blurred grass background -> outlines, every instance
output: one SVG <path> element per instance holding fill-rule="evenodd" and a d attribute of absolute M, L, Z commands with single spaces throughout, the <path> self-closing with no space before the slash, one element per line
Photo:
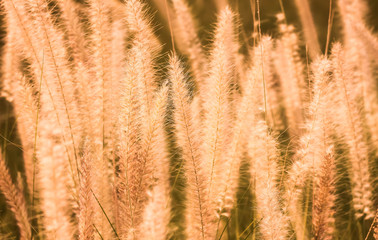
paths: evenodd
<path fill-rule="evenodd" d="M 1 147 L 14 181 L 20 174 L 23 178 L 23 167 L 22 152 L 19 139 L 17 135 L 17 127 L 14 113 L 11 104 L 0 96 L 0 139 Z M 245 181 L 241 181 L 241 189 L 238 194 L 240 201 L 238 207 L 233 213 L 236 217 L 233 218 L 228 225 L 243 237 L 243 239 L 248 237 L 253 239 L 258 237 L 253 231 L 258 222 L 251 222 L 254 212 L 252 207 L 254 199 L 253 195 L 244 191 L 250 187 Z M 199 30 L 199 34 L 204 45 L 208 46 L 216 19 L 218 0 L 188 0 L 193 9 L 193 13 L 198 21 Z M 253 44 L 254 20 L 253 22 L 252 6 L 256 0 L 229 0 L 229 3 L 234 10 L 240 14 L 240 19 L 241 41 L 249 44 Z M 166 20 L 166 12 L 161 11 L 161 5 L 166 0 L 147 0 L 153 20 L 152 22 L 161 41 L 164 45 L 163 50 L 164 53 L 170 51 L 172 48 L 169 26 Z M 324 54 L 326 44 L 328 21 L 330 6 L 330 0 L 310 0 L 312 14 L 317 30 L 320 45 Z M 277 27 L 276 14 L 281 13 L 282 9 L 280 4 L 280 0 L 260 0 L 261 22 L 262 33 L 273 36 L 277 36 Z M 13 239 L 18 237 L 7 234 L 17 232 L 17 228 L 12 214 L 6 207 L 3 196 L 0 193 L 0 239 Z M 344 210 L 350 220 L 344 223 L 340 223 L 339 229 L 345 228 L 345 232 L 338 233 L 339 239 L 353 239 L 363 240 L 359 232 L 366 231 L 366 226 L 359 228 L 365 224 L 358 224 L 351 214 L 350 208 L 344 204 Z M 288 24 L 293 24 L 302 38 L 301 29 L 301 25 L 294 0 L 282 0 L 282 5 Z M 374 32 L 378 31 L 378 0 L 367 0 L 369 7 L 369 15 L 365 17 L 368 24 Z M 337 7 L 337 1 L 333 0 L 334 19 L 330 38 L 330 42 L 339 41 L 342 33 Z M 3 25 L 4 12 L 0 11 L 0 52 L 1 56 L 5 33 Z M 339 188 L 338 193 L 347 203 L 351 197 L 345 190 L 347 187 L 344 190 Z M 182 216 L 178 215 L 172 220 L 177 222 L 182 220 Z M 227 232 L 231 239 L 236 239 L 235 233 Z M 182 235 L 178 233 L 172 239 L 181 239 Z M 246 180 L 250 176 L 241 176 Z M 179 209 L 183 206 L 173 206 Z M 342 151 L 342 145 L 340 145 L 340 151 Z M 340 170 L 346 166 L 341 166 Z M 244 229 L 249 229 L 246 233 Z M 303 51 L 306 48 L 302 46 Z M 180 200 L 175 202 L 179 204 Z M 350 224 L 354 222 L 357 224 Z"/>
<path fill-rule="evenodd" d="M 297 31 L 301 32 L 301 25 L 297 9 L 294 0 L 260 0 L 261 26 L 262 33 L 275 36 L 277 32 L 276 15 L 282 12 L 281 3 L 288 23 L 294 25 Z M 216 2 L 223 2 L 227 0 L 188 0 L 197 19 L 201 37 L 203 43 L 207 43 L 206 39 L 210 39 L 213 27 L 216 20 L 217 6 Z M 320 45 L 324 53 L 326 41 L 330 4 L 330 0 L 309 0 L 313 17 L 317 30 Z M 229 0 L 228 2 L 233 9 L 240 14 L 241 29 L 247 38 L 251 39 L 254 24 L 253 19 L 252 10 L 256 0 Z M 164 4 L 164 0 L 147 0 L 151 8 L 151 12 L 155 17 L 154 21 L 155 26 L 159 26 L 157 29 L 157 34 L 165 45 L 165 49 L 171 49 L 171 45 L 169 29 L 166 19 L 166 12 L 162 11 L 158 11 L 159 5 Z M 364 0 L 368 3 L 370 12 L 366 18 L 367 22 L 374 30 L 378 30 L 378 0 Z M 339 18 L 337 10 L 337 0 L 332 0 L 332 9 L 335 13 L 330 42 L 336 41 L 340 39 L 341 29 L 340 30 Z"/>

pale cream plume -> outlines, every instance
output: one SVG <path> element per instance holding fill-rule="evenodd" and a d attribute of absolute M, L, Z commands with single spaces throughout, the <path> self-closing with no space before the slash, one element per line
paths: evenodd
<path fill-rule="evenodd" d="M 374 234 L 375 240 L 378 240 L 378 208 L 376 212 L 375 220 L 374 225 L 375 223 L 374 230 Z"/>
<path fill-rule="evenodd" d="M 269 80 L 271 72 L 269 64 L 267 61 L 271 44 L 271 40 L 268 38 L 264 38 L 263 42 L 254 51 L 253 64 L 247 72 L 246 75 L 246 79 L 242 84 L 243 94 L 240 98 L 239 102 L 235 105 L 237 110 L 235 119 L 232 123 L 233 127 L 231 129 L 229 138 L 231 139 L 228 146 L 230 150 L 226 152 L 225 162 L 223 170 L 223 181 L 216 184 L 222 186 L 219 189 L 215 204 L 218 215 L 222 215 L 229 216 L 231 208 L 235 205 L 236 191 L 238 185 L 240 164 L 241 159 L 244 148 L 247 145 L 249 132 L 254 132 L 250 129 L 250 125 L 256 121 L 257 117 L 263 112 L 264 104 L 264 86 L 263 82 L 265 77 Z M 263 47 L 267 55 L 264 54 L 264 59 L 261 59 L 261 47 Z M 219 224 L 218 222 L 217 232 L 219 233 Z M 262 66 L 264 66 L 264 71 L 262 70 Z"/>
<path fill-rule="evenodd" d="M 93 77 L 95 78 L 88 81 L 93 81 L 93 86 L 92 91 L 96 92 L 95 98 L 88 100 L 96 103 L 96 108 L 89 108 L 93 112 L 94 118 L 90 120 L 94 122 L 92 131 L 93 137 L 94 150 L 95 152 L 93 162 L 94 165 L 92 178 L 93 180 L 93 192 L 99 202 L 96 206 L 94 222 L 98 230 L 105 239 L 113 238 L 111 226 L 107 219 L 113 220 L 111 204 L 111 190 L 109 185 L 111 173 L 109 161 L 110 156 L 107 147 L 110 147 L 109 140 L 112 127 L 111 111 L 112 109 L 112 90 L 111 86 L 113 81 L 111 71 L 111 32 L 112 28 L 111 13 L 111 8 L 105 1 L 97 0 L 89 0 L 89 11 L 88 9 L 90 26 L 92 32 L 91 37 L 91 53 L 93 61 Z"/>
<path fill-rule="evenodd" d="M 124 7 L 126 11 L 124 19 L 127 24 L 128 30 L 133 39 L 131 47 L 128 51 L 124 88 L 126 87 L 122 102 L 122 108 L 123 116 L 120 120 L 120 125 L 123 129 L 121 135 L 121 176 L 120 181 L 121 187 L 120 202 L 121 206 L 119 220 L 120 223 L 125 222 L 120 228 L 122 236 L 136 239 L 140 234 L 140 225 L 143 220 L 143 212 L 148 200 L 147 192 L 150 186 L 153 172 L 151 162 L 153 158 L 151 151 L 154 151 L 153 146 L 155 140 L 151 138 L 152 111 L 154 98 L 154 93 L 156 86 L 156 75 L 154 65 L 154 61 L 161 46 L 155 37 L 147 19 L 145 7 L 142 3 L 136 0 L 129 0 Z"/>
<path fill-rule="evenodd" d="M 206 165 L 204 164 L 202 154 L 200 150 L 202 142 L 199 126 L 196 125 L 197 121 L 194 121 L 190 106 L 190 97 L 187 87 L 185 83 L 186 79 L 177 57 L 173 56 L 170 63 L 170 79 L 172 83 L 173 97 L 173 103 L 175 108 L 174 117 L 177 140 L 178 144 L 182 151 L 182 157 L 184 162 L 185 172 L 188 181 L 186 207 L 186 234 L 189 239 L 210 239 L 213 234 L 210 232 L 214 229 L 207 229 L 210 220 L 209 216 L 208 191 L 207 187 L 209 181 L 207 176 Z"/>
<path fill-rule="evenodd" d="M 27 13 L 31 19 L 32 25 L 28 29 L 29 33 L 35 40 L 38 51 L 38 58 L 40 74 L 36 74 L 36 78 L 43 76 L 47 88 L 49 93 L 46 97 L 46 102 L 49 97 L 54 109 L 61 125 L 62 130 L 62 137 L 65 138 L 65 147 L 70 155 L 68 157 L 72 160 L 74 181 L 77 182 L 77 154 L 76 149 L 79 142 L 79 138 L 81 137 L 80 124 L 78 120 L 78 114 L 77 103 L 75 95 L 75 79 L 70 68 L 68 52 L 66 48 L 65 40 L 63 35 L 54 24 L 57 18 L 51 12 L 46 1 L 39 0 L 35 1 L 28 1 L 24 3 Z M 43 93 L 40 99 L 44 99 Z"/>
<path fill-rule="evenodd" d="M 251 159 L 251 165 L 250 169 L 252 178 L 254 180 L 257 208 L 257 215 L 260 220 L 259 226 L 261 230 L 262 239 L 271 240 L 282 240 L 287 239 L 289 226 L 288 217 L 281 211 L 280 206 L 279 191 L 277 187 L 278 167 L 279 153 L 276 139 L 267 131 L 269 131 L 265 121 L 257 119 L 252 123 L 250 123 L 248 140 L 248 154 Z"/>
<path fill-rule="evenodd" d="M 283 96 L 283 102 L 287 119 L 290 137 L 296 142 L 302 132 L 302 126 L 304 122 L 304 116 L 303 109 L 305 109 L 306 97 L 308 91 L 306 85 L 304 74 L 304 67 L 302 61 L 299 56 L 299 49 L 298 45 L 299 41 L 297 35 L 294 31 L 293 26 L 281 23 L 279 26 L 282 36 L 276 40 L 276 47 L 274 53 L 275 53 L 273 58 L 276 71 L 279 77 L 281 92 Z"/>
<path fill-rule="evenodd" d="M 320 54 L 321 52 L 317 33 L 312 14 L 310 7 L 310 2 L 307 0 L 296 0 L 295 3 L 296 4 L 299 11 L 300 18 L 306 42 L 306 44 L 309 50 L 309 53 L 312 59 L 316 59 Z"/>
<path fill-rule="evenodd" d="M 28 2 L 27 3 L 16 0 L 11 0 L 4 2 L 6 8 L 9 21 L 14 28 L 16 34 L 23 37 L 16 38 L 15 44 L 17 51 L 19 51 L 31 60 L 31 69 L 36 79 L 35 85 L 38 89 L 42 80 L 45 86 L 41 89 L 48 87 L 41 95 L 41 102 L 45 102 L 46 109 L 56 109 L 56 118 L 59 122 L 60 128 L 64 129 L 64 137 L 65 147 L 69 153 L 68 157 L 74 167 L 74 153 L 75 147 L 73 143 L 77 143 L 74 138 L 78 137 L 74 132 L 77 125 L 75 121 L 71 120 L 71 116 L 73 120 L 76 113 L 76 105 L 73 95 L 73 80 L 68 65 L 67 56 L 62 35 L 56 30 L 53 24 L 53 18 L 47 8 L 46 3 L 38 1 Z M 70 111 L 73 116 L 68 115 Z M 71 171 L 72 176 L 76 175 Z"/>
<path fill-rule="evenodd" d="M 17 227 L 18 225 L 21 240 L 26 240 L 31 239 L 31 226 L 28 217 L 28 213 L 25 199 L 22 190 L 17 187 L 13 182 L 10 174 L 2 155 L 0 153 L 0 190 L 4 196 L 6 201 L 7 205 L 9 205 L 10 209 L 13 213 L 17 222 Z"/>
<path fill-rule="evenodd" d="M 234 40 L 234 15 L 230 8 L 227 7 L 220 13 L 214 38 L 213 48 L 211 54 L 209 68 L 209 75 L 206 87 L 206 102 L 204 102 L 204 127 L 203 132 L 204 136 L 203 155 L 203 160 L 209 179 L 208 193 L 211 201 L 218 201 L 219 190 L 223 188 L 224 172 L 226 162 L 225 155 L 222 150 L 229 144 L 230 129 L 232 118 L 232 109 L 230 100 L 231 96 L 231 86 L 233 75 L 233 55 L 229 48 Z"/>
<path fill-rule="evenodd" d="M 62 26 L 65 31 L 65 35 L 67 39 L 67 46 L 72 59 L 71 68 L 76 81 L 74 83 L 76 88 L 75 95 L 78 102 L 80 125 L 82 134 L 88 136 L 96 132 L 93 125 L 93 119 L 99 117 L 94 117 L 96 112 L 92 109 L 99 109 L 99 106 L 92 103 L 97 102 L 98 94 L 99 89 L 94 83 L 98 81 L 92 81 L 95 77 L 94 66 L 89 47 L 90 39 L 85 33 L 85 29 L 83 21 L 80 17 L 82 15 L 88 15 L 87 9 L 81 5 L 72 0 L 59 0 L 57 3 L 62 13 L 62 17 L 64 20 L 64 25 Z"/>
<path fill-rule="evenodd" d="M 127 34 L 124 9 L 122 4 L 115 4 L 110 1 L 104 1 L 92 0 L 90 3 L 90 18 L 92 32 L 91 39 L 92 61 L 94 65 L 92 72 L 96 73 L 99 90 L 101 89 L 102 99 L 102 109 L 103 139 L 105 148 L 103 150 L 104 158 L 111 158 L 110 154 L 113 153 L 116 140 L 115 128 L 117 127 L 118 114 L 120 107 L 119 100 L 121 92 L 120 87 L 121 79 L 125 77 L 124 72 L 124 63 L 126 56 L 126 40 Z"/>
<path fill-rule="evenodd" d="M 41 104 L 40 115 L 40 127 L 38 132 L 37 155 L 40 162 L 38 175 L 40 186 L 41 206 L 43 210 L 46 235 L 59 239 L 71 238 L 74 231 L 71 227 L 71 222 L 68 212 L 72 203 L 68 193 L 67 184 L 71 189 L 77 182 L 77 166 L 75 160 L 75 152 L 78 135 L 74 134 L 78 123 L 74 121 L 76 114 L 76 105 L 73 94 L 74 90 L 67 59 L 63 37 L 56 29 L 46 3 L 39 1 L 31 1 L 25 2 L 17 0 L 13 1 L 9 0 L 4 2 L 9 18 L 13 20 L 15 30 L 20 37 L 14 42 L 18 50 L 31 60 L 31 68 L 36 80 L 35 85 L 39 87 L 42 80 L 40 95 Z"/>
<path fill-rule="evenodd" d="M 153 98 L 153 92 L 155 91 L 157 83 L 157 79 L 154 61 L 162 48 L 161 44 L 154 34 L 154 33 L 148 18 L 146 6 L 138 0 L 127 0 L 125 6 L 126 11 L 125 18 L 130 35 L 134 37 L 132 43 L 132 47 L 129 52 L 129 56 L 135 56 L 134 60 L 139 64 L 139 68 L 137 78 L 142 85 L 141 99 L 142 103 L 141 107 L 142 117 L 147 120 L 142 122 L 142 133 L 144 137 L 147 133 L 145 131 L 148 127 Z"/>
<path fill-rule="evenodd" d="M 370 130 L 371 137 L 376 149 L 378 146 L 378 85 L 374 71 L 373 61 L 376 61 L 376 51 L 371 51 L 372 43 L 374 43 L 374 38 L 365 25 L 365 18 L 368 14 L 368 3 L 364 0 L 338 0 L 338 5 L 343 25 L 343 30 L 344 36 L 343 40 L 345 47 L 345 62 L 351 65 L 353 77 L 359 81 L 359 93 L 363 100 L 364 111 L 366 122 Z M 375 40 L 375 48 L 377 47 L 377 43 Z M 369 217 L 373 217 L 371 213 Z"/>
<path fill-rule="evenodd" d="M 149 54 L 154 55 L 161 51 L 162 47 L 158 39 L 155 35 L 148 16 L 145 4 L 144 4 L 139 0 L 126 0 L 124 6 L 125 12 L 125 20 L 127 24 L 130 34 L 136 34 L 137 41 L 144 41 L 148 42 L 149 46 Z"/>
<path fill-rule="evenodd" d="M 7 33 L 5 46 L 4 50 L 2 71 L 3 73 L 3 90 L 8 101 L 13 103 L 15 114 L 16 114 L 18 131 L 21 139 L 25 169 L 26 178 L 28 190 L 32 196 L 32 191 L 36 189 L 34 175 L 37 169 L 35 160 L 34 162 L 35 146 L 35 141 L 37 118 L 37 104 L 38 106 L 37 100 L 34 95 L 36 88 L 30 84 L 26 82 L 30 79 L 26 76 L 23 76 L 21 70 L 22 66 L 21 63 L 21 59 L 15 46 L 16 36 L 14 29 L 7 24 Z"/>
<path fill-rule="evenodd" d="M 85 148 L 83 149 L 84 153 L 81 159 L 81 163 L 80 170 L 81 178 L 79 190 L 79 205 L 78 222 L 78 226 L 79 240 L 90 240 L 94 239 L 94 214 L 95 204 L 94 199 L 92 193 L 93 184 L 92 183 L 92 167 L 93 153 L 92 148 L 89 143 L 84 143 Z"/>
<path fill-rule="evenodd" d="M 308 234 L 304 224 L 306 216 L 302 209 L 301 198 L 303 189 L 306 187 L 306 181 L 314 177 L 317 183 L 319 170 L 324 158 L 327 156 L 329 149 L 332 145 L 331 139 L 332 127 L 329 117 L 328 107 L 329 107 L 328 95 L 332 86 L 330 83 L 330 72 L 331 62 L 324 58 L 320 58 L 312 64 L 313 74 L 313 82 L 312 99 L 309 106 L 306 122 L 306 133 L 300 139 L 298 143 L 298 148 L 294 157 L 294 162 L 289 172 L 288 179 L 286 183 L 285 202 L 285 208 L 290 218 L 291 223 L 295 231 L 297 239 L 308 239 Z"/>
<path fill-rule="evenodd" d="M 87 10 L 80 4 L 73 0 L 58 0 L 57 3 L 61 11 L 64 22 L 63 26 L 67 37 L 67 43 L 70 49 L 73 59 L 75 66 L 80 63 L 86 65 L 90 65 L 92 59 L 90 59 L 88 46 L 89 42 L 88 36 L 84 33 L 85 28 L 83 22 L 80 15 L 83 14 L 88 14 Z"/>
<path fill-rule="evenodd" d="M 128 36 L 126 23 L 124 20 L 125 15 L 123 12 L 123 4 L 114 4 L 111 8 L 112 17 L 111 46 L 111 80 L 112 78 L 110 89 L 111 89 L 110 100 L 111 109 L 109 113 L 110 127 L 108 143 L 109 147 L 107 148 L 109 156 L 112 160 L 113 168 L 113 200 L 114 204 L 113 209 L 113 216 L 115 219 L 115 225 L 117 229 L 119 229 L 118 212 L 119 210 L 117 198 L 117 190 L 116 186 L 118 185 L 117 180 L 117 146 L 120 138 L 118 129 L 120 128 L 119 119 L 118 115 L 121 110 L 121 101 L 120 101 L 122 93 L 122 81 L 125 77 L 126 46 L 127 42 L 126 39 Z"/>
<path fill-rule="evenodd" d="M 320 170 L 319 177 L 315 178 L 313 198 L 312 215 L 313 236 L 312 239 L 317 240 L 333 240 L 333 233 L 335 229 L 334 206 L 335 208 L 335 179 L 336 171 L 335 158 L 331 147 L 328 154 L 324 158 L 321 164 Z"/>
<path fill-rule="evenodd" d="M 142 136 L 141 131 L 142 122 L 141 105 L 142 88 L 140 83 L 139 64 L 137 57 L 130 54 L 126 68 L 126 75 L 122 82 L 121 109 L 119 122 L 120 126 L 119 133 L 120 138 L 118 154 L 119 158 L 119 179 L 117 180 L 118 204 L 119 209 L 117 219 L 118 224 L 117 229 L 121 238 L 125 240 L 128 236 L 133 237 L 137 234 L 136 229 L 137 225 L 141 222 L 141 212 L 136 212 L 135 208 L 137 203 L 136 198 L 138 191 L 143 191 L 139 185 L 139 178 L 145 169 L 142 169 L 142 160 L 140 154 L 141 140 Z"/>
<path fill-rule="evenodd" d="M 272 52 L 272 42 L 270 38 L 266 37 L 261 40 L 258 46 L 253 49 L 253 64 L 250 68 L 247 74 L 248 81 L 246 83 L 242 104 L 248 104 L 246 108 L 242 105 L 238 108 L 242 110 L 238 119 L 245 119 L 243 130 L 246 131 L 245 136 L 245 143 L 247 146 L 247 153 L 251 160 L 250 172 L 255 189 L 257 208 L 257 215 L 261 220 L 260 224 L 262 239 L 287 239 L 289 223 L 288 219 L 280 209 L 279 191 L 277 187 L 277 183 L 279 155 L 277 140 L 271 134 L 267 124 L 268 119 L 273 120 L 269 115 L 270 110 L 266 108 L 274 105 L 272 104 L 268 105 L 273 97 L 277 97 L 276 89 L 272 89 L 272 83 L 273 79 L 270 59 Z M 266 118 L 265 120 L 260 117 Z"/>
<path fill-rule="evenodd" d="M 169 233 L 168 225 L 170 220 L 170 184 L 169 180 L 170 176 L 169 169 L 169 162 L 165 132 L 164 128 L 165 124 L 166 108 L 168 93 L 168 86 L 164 84 L 155 97 L 155 103 L 152 112 L 150 124 L 147 138 L 142 147 L 143 149 L 143 156 L 147 164 L 153 164 L 153 174 L 144 180 L 153 188 L 147 192 L 149 199 L 145 207 L 143 215 L 143 222 L 140 228 L 141 235 L 140 239 L 151 239 L 162 240 L 166 239 Z"/>
<path fill-rule="evenodd" d="M 251 58 L 252 65 L 249 70 L 246 78 L 248 81 L 244 84 L 251 84 L 251 80 L 256 83 L 255 88 L 248 90 L 246 89 L 249 87 L 243 86 L 244 91 L 254 91 L 254 99 L 258 102 L 254 102 L 261 108 L 265 108 L 265 102 L 267 107 L 266 112 L 268 125 L 276 131 L 285 130 L 284 124 L 281 118 L 281 105 L 282 99 L 279 87 L 279 81 L 275 75 L 273 61 L 274 54 L 273 49 L 273 39 L 267 36 L 263 36 L 259 44 L 251 50 L 252 60 Z M 263 89 L 265 84 L 265 90 Z"/>
<path fill-rule="evenodd" d="M 228 150 L 225 155 L 225 160 L 223 172 L 223 177 L 222 181 L 217 183 L 220 186 L 216 186 L 218 190 L 216 198 L 213 201 L 214 210 L 216 211 L 217 223 L 214 227 L 216 231 L 217 238 L 219 236 L 221 229 L 221 215 L 230 217 L 230 212 L 236 201 L 236 192 L 239 181 L 239 173 L 242 155 L 246 145 L 249 132 L 247 131 L 248 125 L 256 119 L 251 118 L 257 110 L 255 102 L 256 104 L 254 93 L 255 83 L 249 78 L 251 81 L 244 89 L 244 95 L 240 97 L 240 102 L 237 106 L 238 108 L 236 118 L 233 125 L 230 137 L 230 142 L 227 148 Z M 250 74 L 246 75 L 250 77 Z"/>
<path fill-rule="evenodd" d="M 111 151 L 114 151 L 114 146 L 118 140 L 117 137 L 118 137 L 116 133 L 118 128 L 118 114 L 120 109 L 120 105 L 119 101 L 121 94 L 121 81 L 125 76 L 124 67 L 125 69 L 126 51 L 126 38 L 128 37 L 127 26 L 126 22 L 124 20 L 124 13 L 122 12 L 123 8 L 121 7 L 112 7 L 111 14 L 112 12 L 111 47 L 111 78 L 112 80 L 110 86 L 111 91 L 110 102 L 111 107 L 109 115 L 110 121 L 110 137 L 109 142 Z"/>
<path fill-rule="evenodd" d="M 337 88 L 335 88 L 335 100 L 337 105 L 336 112 L 332 115 L 340 133 L 344 135 L 349 148 L 349 157 L 352 167 L 350 170 L 350 175 L 352 186 L 353 202 L 357 217 L 361 217 L 364 213 L 368 219 L 374 216 L 371 199 L 371 185 L 369 179 L 368 161 L 369 157 L 368 147 L 364 135 L 364 126 L 361 114 L 360 106 L 363 97 L 361 94 L 363 87 L 359 79 L 354 78 L 354 64 L 345 58 L 349 56 L 344 51 L 340 44 L 335 44 L 332 50 L 332 63 L 334 78 Z"/>
<path fill-rule="evenodd" d="M 219 13 L 228 5 L 228 1 L 226 0 L 213 0 L 216 7 Z"/>
<path fill-rule="evenodd" d="M 197 89 L 199 94 L 203 94 L 203 90 L 205 82 L 205 75 L 207 68 L 206 56 L 202 48 L 200 40 L 198 36 L 198 32 L 195 20 L 186 0 L 176 0 L 172 1 L 176 19 L 178 27 L 178 32 L 180 37 L 182 37 L 183 47 L 190 60 L 191 68 L 197 85 Z"/>

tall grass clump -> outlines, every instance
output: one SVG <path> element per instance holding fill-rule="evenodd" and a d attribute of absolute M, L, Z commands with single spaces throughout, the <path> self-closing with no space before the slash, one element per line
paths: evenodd
<path fill-rule="evenodd" d="M 1 155 L 0 160 L 0 239 L 77 239 L 81 240 L 104 239 L 191 239 L 195 240 L 246 239 L 274 240 L 279 239 L 317 240 L 336 239 L 378 239 L 378 36 L 370 24 L 369 2 L 362 0 L 340 0 L 327 3 L 328 30 L 324 33 L 316 20 L 319 14 L 311 1 L 296 0 L 293 8 L 278 0 L 270 9 L 261 1 L 113 0 L 1 0 L 1 34 L 0 119 Z M 293 11 L 298 11 L 299 26 L 295 24 Z"/>

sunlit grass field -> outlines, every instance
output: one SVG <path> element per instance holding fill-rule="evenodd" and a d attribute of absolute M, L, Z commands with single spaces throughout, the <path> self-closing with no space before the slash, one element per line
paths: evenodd
<path fill-rule="evenodd" d="M 378 2 L 371 0 L 67 0 L 1 0 L 0 29 L 1 62 L 0 79 L 0 239 L 134 239 L 201 239 L 274 240 L 278 239 L 351 240 L 378 239 Z"/>

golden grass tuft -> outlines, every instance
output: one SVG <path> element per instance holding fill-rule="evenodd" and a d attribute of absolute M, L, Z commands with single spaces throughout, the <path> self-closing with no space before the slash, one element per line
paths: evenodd
<path fill-rule="evenodd" d="M 0 159 L 0 239 L 71 239 L 86 240 L 99 239 L 140 240 L 191 239 L 196 240 L 251 239 L 255 240 L 298 239 L 377 239 L 378 176 L 378 91 L 377 70 L 378 36 L 367 22 L 369 5 L 361 0 L 339 0 L 332 5 L 339 13 L 334 19 L 341 28 L 340 34 L 328 31 L 326 47 L 331 46 L 330 54 L 321 52 L 321 32 L 312 16 L 317 17 L 308 1 L 296 1 L 302 28 L 279 12 L 276 22 L 266 15 L 268 5 L 259 1 L 234 1 L 140 0 L 2 0 L 2 25 L 5 30 L 0 80 L 1 106 L 5 101 L 8 107 L 0 108 L 0 131 L 2 155 Z M 282 11 L 289 14 L 285 3 L 280 2 Z M 335 9 L 330 9 L 330 25 Z M 337 40 L 329 45 L 330 36 Z"/>

